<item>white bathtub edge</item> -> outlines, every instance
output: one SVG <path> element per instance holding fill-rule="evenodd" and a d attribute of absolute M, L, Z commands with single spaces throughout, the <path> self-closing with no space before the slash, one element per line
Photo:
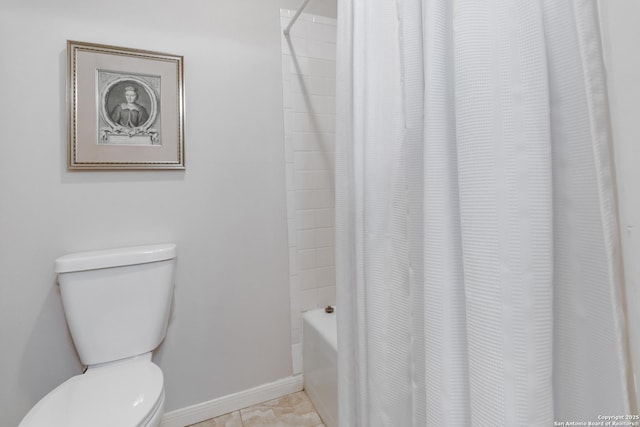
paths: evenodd
<path fill-rule="evenodd" d="M 322 395 L 312 386 L 305 386 L 305 391 L 314 405 L 317 412 L 321 417 L 323 422 L 326 427 L 338 427 L 337 419 L 334 418 L 335 415 L 331 409 L 326 405 Z"/>
<path fill-rule="evenodd" d="M 303 321 L 306 321 L 313 326 L 337 353 L 336 312 L 330 313 L 326 313 L 324 308 L 319 309 L 315 309 L 307 311 L 303 313 Z"/>
<path fill-rule="evenodd" d="M 337 391 L 338 387 L 337 380 L 337 332 L 336 313 L 325 313 L 323 309 L 309 310 L 303 314 L 303 358 L 304 386 L 307 393 L 324 423 L 328 427 L 337 427 L 338 410 Z"/>

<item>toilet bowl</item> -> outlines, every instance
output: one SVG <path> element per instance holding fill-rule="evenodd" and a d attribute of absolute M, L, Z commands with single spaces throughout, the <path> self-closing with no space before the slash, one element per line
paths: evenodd
<path fill-rule="evenodd" d="M 45 426 L 54 427 L 113 427 L 117 426 L 128 427 L 155 427 L 159 425 L 164 406 L 163 376 L 160 368 L 151 362 L 149 354 L 148 358 L 142 358 L 111 365 L 87 369 L 85 374 L 75 376 L 60 385 L 37 403 L 23 420 L 19 427 Z"/>
<path fill-rule="evenodd" d="M 67 323 L 81 360 L 87 367 L 85 373 L 72 377 L 51 391 L 34 406 L 20 423 L 20 427 L 158 427 L 164 408 L 163 371 L 151 361 L 152 350 L 165 338 L 173 286 L 175 245 L 167 244 L 71 254 L 56 260 L 56 266 Z"/>

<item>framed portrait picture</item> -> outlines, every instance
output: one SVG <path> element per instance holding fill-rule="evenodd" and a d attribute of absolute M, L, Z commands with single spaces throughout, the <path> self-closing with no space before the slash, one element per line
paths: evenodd
<path fill-rule="evenodd" d="M 73 41 L 67 41 L 68 67 L 68 168 L 72 170 L 137 169 L 184 169 L 184 102 L 183 57 L 169 54 Z"/>

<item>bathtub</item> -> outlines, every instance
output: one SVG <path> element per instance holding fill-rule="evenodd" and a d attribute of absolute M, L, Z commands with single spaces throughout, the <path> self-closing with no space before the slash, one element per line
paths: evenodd
<path fill-rule="evenodd" d="M 323 421 L 327 427 L 337 427 L 338 413 L 337 384 L 337 338 L 336 313 L 327 314 L 324 309 L 309 310 L 303 314 L 303 363 L 304 385 L 305 390 Z"/>

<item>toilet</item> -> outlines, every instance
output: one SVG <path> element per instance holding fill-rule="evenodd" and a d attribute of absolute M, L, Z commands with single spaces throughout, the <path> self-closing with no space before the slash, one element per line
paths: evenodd
<path fill-rule="evenodd" d="M 161 244 L 68 254 L 57 259 L 55 266 L 67 323 L 81 361 L 87 368 L 85 373 L 70 378 L 45 396 L 26 415 L 18 427 L 158 427 L 164 408 L 163 371 L 151 361 L 152 352 L 162 341 L 166 334 L 174 284 L 175 244 Z"/>

